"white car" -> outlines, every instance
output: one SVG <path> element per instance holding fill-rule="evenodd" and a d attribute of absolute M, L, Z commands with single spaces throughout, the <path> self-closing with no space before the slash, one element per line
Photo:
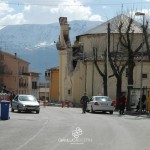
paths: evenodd
<path fill-rule="evenodd" d="M 98 111 L 106 112 L 110 112 L 110 114 L 113 114 L 114 110 L 115 109 L 114 104 L 111 98 L 107 96 L 92 96 L 92 98 L 90 100 L 87 105 L 87 111 L 89 111 L 93 113 L 93 112 Z"/>
<path fill-rule="evenodd" d="M 37 100 L 33 95 L 26 95 L 20 94 L 16 96 L 15 97 L 12 101 L 11 104 L 11 111 L 13 112 L 14 110 L 18 110 L 18 112 L 25 111 L 29 112 L 34 111 L 38 114 L 40 111 L 40 105 Z"/>

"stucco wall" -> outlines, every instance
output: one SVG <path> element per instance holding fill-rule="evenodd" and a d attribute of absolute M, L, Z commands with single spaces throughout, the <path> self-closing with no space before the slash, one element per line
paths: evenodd
<path fill-rule="evenodd" d="M 51 75 L 50 90 L 50 100 L 57 100 L 58 102 L 59 98 L 59 69 L 57 70 L 53 70 L 51 71 Z"/>
<path fill-rule="evenodd" d="M 21 60 L 22 59 L 17 58 L 14 54 L 14 56 L 10 54 L 4 53 L 2 51 L 2 55 L 4 55 L 3 63 L 5 64 L 5 74 L 3 76 L 3 81 L 6 87 L 6 89 L 10 91 L 14 91 L 16 95 L 18 92 L 21 93 L 28 93 L 28 88 L 23 87 L 19 87 L 19 79 L 21 78 L 27 81 L 28 84 L 28 77 L 20 74 L 23 72 L 28 72 L 28 67 L 29 63 Z"/>
<path fill-rule="evenodd" d="M 98 59 L 102 61 L 98 61 L 98 65 L 102 72 L 103 72 L 104 68 L 104 60 L 105 58 L 104 53 L 107 49 L 107 35 L 108 34 L 104 33 L 102 34 L 86 35 L 82 35 L 78 37 L 78 42 L 83 44 L 83 57 L 87 59 L 85 61 L 79 60 L 78 61 L 77 65 L 74 69 L 71 74 L 67 73 L 69 72 L 68 68 L 69 64 L 70 66 L 71 60 L 68 60 L 68 56 L 69 52 L 73 49 L 70 49 L 67 48 L 59 52 L 60 60 L 60 94 L 60 98 L 62 99 L 66 99 L 70 98 L 71 101 L 79 102 L 80 99 L 82 95 L 86 92 L 90 98 L 93 95 L 103 95 L 103 81 L 96 68 L 93 64 L 93 48 L 97 48 Z M 118 43 L 119 39 L 119 35 L 116 30 L 116 33 L 110 35 L 110 51 L 118 51 L 127 55 L 128 50 L 123 47 L 120 43 Z M 134 84 L 138 87 L 140 87 L 141 77 L 141 63 L 138 58 L 135 62 L 136 65 L 134 69 Z M 114 76 L 108 79 L 108 95 L 113 99 L 117 98 L 116 97 L 116 77 Z M 143 38 L 142 34 L 140 34 L 136 33 L 129 37 L 132 39 L 132 46 L 131 46 L 133 51 L 137 49 L 141 43 Z M 143 86 L 147 86 L 150 85 L 150 79 L 149 81 L 150 75 L 150 66 L 148 62 L 143 62 L 143 73 L 147 73 L 148 77 L 147 79 L 143 79 Z M 127 92 L 127 84 L 126 69 L 125 69 L 122 76 L 122 91 Z M 108 64 L 108 75 L 112 75 L 113 73 L 109 63 Z M 67 93 L 68 88 L 72 90 L 72 92 L 69 96 Z M 124 62 L 125 57 L 122 59 L 121 57 L 119 61 L 123 64 Z M 139 50 L 146 50 L 145 45 Z M 61 32 L 64 29 L 62 28 Z M 64 42 L 62 39 L 62 43 Z M 92 86 L 93 84 L 93 88 L 92 90 Z"/>

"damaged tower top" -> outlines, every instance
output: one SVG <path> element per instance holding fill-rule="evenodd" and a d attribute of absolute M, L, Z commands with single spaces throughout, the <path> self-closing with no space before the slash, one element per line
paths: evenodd
<path fill-rule="evenodd" d="M 67 17 L 60 17 L 59 20 L 60 25 L 64 25 L 67 24 Z"/>

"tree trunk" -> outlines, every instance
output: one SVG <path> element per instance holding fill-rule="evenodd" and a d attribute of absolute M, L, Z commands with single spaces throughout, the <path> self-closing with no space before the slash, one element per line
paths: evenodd
<path fill-rule="evenodd" d="M 107 76 L 103 76 L 103 82 L 104 92 L 104 96 L 108 96 L 107 87 Z"/>
<path fill-rule="evenodd" d="M 122 80 L 121 76 L 118 76 L 117 79 L 117 84 L 116 97 L 117 98 L 116 101 L 116 109 L 120 108 L 119 107 L 119 97 L 121 96 L 122 88 Z"/>
<path fill-rule="evenodd" d="M 133 73 L 135 65 L 134 60 L 133 58 L 130 58 L 128 65 L 128 89 L 127 102 L 127 110 L 130 110 L 130 91 L 133 87 L 134 80 L 133 79 Z"/>

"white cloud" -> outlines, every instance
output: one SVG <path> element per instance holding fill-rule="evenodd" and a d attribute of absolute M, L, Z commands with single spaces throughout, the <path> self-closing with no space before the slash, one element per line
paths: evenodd
<path fill-rule="evenodd" d="M 89 20 L 92 21 L 100 21 L 98 20 L 102 21 L 101 16 L 98 15 L 94 15 L 90 17 Z"/>
<path fill-rule="evenodd" d="M 31 22 L 38 23 L 47 23 L 58 22 L 58 18 L 62 16 L 64 16 L 68 18 L 68 20 L 94 20 L 101 21 L 101 16 L 93 14 L 92 15 L 92 10 L 88 7 L 83 6 L 83 4 L 78 0 L 74 1 L 74 0 L 65 1 L 67 0 L 63 0 L 59 3 L 57 4 L 55 3 L 57 2 L 53 3 L 53 7 L 51 3 L 46 4 L 50 7 L 44 6 L 35 6 L 31 5 L 29 10 L 29 5 L 28 8 L 24 9 L 24 16 L 27 21 L 29 21 L 26 23 L 33 23 Z"/>
<path fill-rule="evenodd" d="M 4 3 L 0 3 L 0 15 L 4 15 L 6 13 L 10 13 L 14 12 L 14 9 L 9 7 L 8 4 Z"/>
<path fill-rule="evenodd" d="M 7 16 L 2 18 L 0 22 L 5 25 L 16 24 L 22 24 L 26 22 L 24 19 L 23 14 L 21 13 L 17 13 L 19 14 L 11 15 L 7 15 Z"/>
<path fill-rule="evenodd" d="M 101 7 L 104 9 L 108 8 L 108 7 L 104 5 L 104 6 Z"/>
<path fill-rule="evenodd" d="M 23 10 L 19 12 L 15 12 L 15 6 L 13 5 L 9 5 L 12 7 L 9 7 L 7 3 L 1 2 L 0 5 L 0 9 L 1 15 L 3 12 L 3 17 L 0 18 L 0 23 L 5 24 L 27 23 L 28 24 L 46 24 L 56 22 L 58 22 L 59 17 L 63 17 L 61 16 L 67 17 L 69 21 L 74 20 L 94 20 L 101 21 L 101 16 L 96 14 L 93 14 L 91 8 L 83 5 L 80 0 L 63 0 L 57 1 L 37 0 L 24 0 L 24 8 Z"/>
<path fill-rule="evenodd" d="M 0 28 L 2 28 L 4 26 L 12 24 L 18 24 L 23 23 L 25 22 L 24 17 L 22 13 L 16 13 L 15 9 L 14 9 L 8 6 L 10 5 L 6 4 L 8 3 L 2 2 L 0 4 L 0 26 L 1 24 Z"/>

